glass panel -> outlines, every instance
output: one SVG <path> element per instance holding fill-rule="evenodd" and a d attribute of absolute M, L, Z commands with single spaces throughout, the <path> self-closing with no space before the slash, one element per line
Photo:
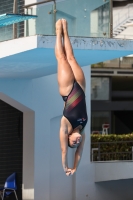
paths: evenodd
<path fill-rule="evenodd" d="M 68 22 L 69 35 L 72 36 L 82 36 L 87 37 L 91 36 L 100 37 L 108 37 L 109 35 L 109 1 L 104 2 L 100 0 L 96 0 L 94 1 L 88 2 L 88 0 L 56 0 L 56 5 L 52 2 L 47 3 L 36 6 L 34 6 L 30 9 L 28 9 L 28 13 L 31 14 L 36 14 L 38 17 L 36 21 L 29 20 L 28 33 L 30 35 L 36 34 L 51 35 L 55 35 L 55 22 L 60 18 L 65 18 Z M 92 22 L 95 30 L 95 32 L 94 33 L 92 26 Z"/>
<path fill-rule="evenodd" d="M 101 133 L 101 135 L 104 130 L 103 129 L 105 125 L 105 124 L 109 125 L 110 119 L 110 112 L 103 112 L 99 111 L 101 112 L 96 112 L 92 111 L 91 116 L 91 133 L 93 134 L 97 133 Z"/>
<path fill-rule="evenodd" d="M 110 19 L 109 15 L 110 17 L 109 8 L 109 3 L 107 3 L 99 7 L 92 11 L 90 16 L 91 24 L 90 32 L 90 36 L 95 37 L 109 37 L 109 31 Z"/>
<path fill-rule="evenodd" d="M 109 100 L 109 78 L 96 77 L 92 77 L 91 80 L 91 100 Z"/>
<path fill-rule="evenodd" d="M 36 20 L 35 25 L 36 25 L 35 29 L 36 28 L 35 32 L 37 32 L 34 34 L 40 34 L 44 35 L 42 34 L 49 35 L 55 35 L 54 20 L 55 22 L 56 13 L 54 13 L 54 7 L 53 3 L 46 3 L 48 4 L 43 4 L 39 6 L 37 6 L 36 13 L 36 14 L 38 17 Z M 29 25 L 31 23 L 30 21 Z"/>
<path fill-rule="evenodd" d="M 109 0 L 104 1 L 100 0 L 91 0 L 89 3 L 88 0 L 56 0 L 56 4 L 52 1 L 48 3 L 45 3 L 37 5 L 30 6 L 29 8 L 24 10 L 23 6 L 24 4 L 24 0 L 17 0 L 18 5 L 17 6 L 17 13 L 22 14 L 24 13 L 29 14 L 38 15 L 37 19 L 31 19 L 27 21 L 15 24 L 15 38 L 18 37 L 29 36 L 38 34 L 43 35 L 55 35 L 55 25 L 56 21 L 60 18 L 65 18 L 68 22 L 69 35 L 72 36 L 91 37 L 89 36 L 98 37 L 109 37 L 110 18 L 109 9 L 110 5 Z M 14 37 L 13 30 L 13 26 L 7 26 L 0 29 L 0 41 L 11 39 Z M 13 13 L 13 0 L 7 0 L 5 5 L 5 0 L 1 0 L 2 2 L 0 8 L 0 14 L 9 13 L 7 12 Z M 29 0 L 25 0 L 25 4 L 27 5 L 29 4 Z"/>

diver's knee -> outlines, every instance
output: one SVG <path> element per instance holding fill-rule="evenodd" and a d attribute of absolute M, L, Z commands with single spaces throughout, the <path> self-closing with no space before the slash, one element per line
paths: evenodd
<path fill-rule="evenodd" d="M 75 61 L 75 58 L 73 54 L 71 54 L 67 56 L 67 60 L 70 62 Z"/>
<path fill-rule="evenodd" d="M 62 61 L 66 61 L 66 57 L 64 53 L 61 53 L 56 55 L 57 59 L 58 60 Z"/>

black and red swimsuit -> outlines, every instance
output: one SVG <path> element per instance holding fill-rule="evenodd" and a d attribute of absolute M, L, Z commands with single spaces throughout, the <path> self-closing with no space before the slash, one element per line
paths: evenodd
<path fill-rule="evenodd" d="M 82 129 L 84 128 L 86 124 L 88 119 L 87 114 L 86 107 L 85 94 L 83 90 L 79 84 L 75 81 L 73 85 L 73 87 L 71 91 L 68 96 L 63 96 L 63 100 L 65 101 L 65 105 L 64 109 L 63 114 L 68 120 L 72 126 L 73 130 L 74 129 L 80 125 L 82 125 Z"/>

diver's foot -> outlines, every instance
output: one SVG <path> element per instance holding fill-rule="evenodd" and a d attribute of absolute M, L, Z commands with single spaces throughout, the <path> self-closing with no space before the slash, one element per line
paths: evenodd
<path fill-rule="evenodd" d="M 60 18 L 56 23 L 56 36 L 58 34 L 62 34 L 63 28 L 62 24 L 62 20 Z"/>
<path fill-rule="evenodd" d="M 68 27 L 67 29 L 68 25 L 67 27 L 67 21 L 64 19 L 60 20 L 62 21 L 63 29 L 63 34 L 68 34 Z"/>

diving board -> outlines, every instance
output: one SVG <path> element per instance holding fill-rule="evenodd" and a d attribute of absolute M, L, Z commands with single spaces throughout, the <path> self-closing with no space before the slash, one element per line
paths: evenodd
<path fill-rule="evenodd" d="M 0 27 L 2 27 L 7 26 L 12 24 L 21 22 L 26 20 L 33 19 L 37 18 L 37 15 L 33 15 L 23 14 L 16 14 L 10 13 L 6 13 L 1 15 L 0 16 Z"/>

